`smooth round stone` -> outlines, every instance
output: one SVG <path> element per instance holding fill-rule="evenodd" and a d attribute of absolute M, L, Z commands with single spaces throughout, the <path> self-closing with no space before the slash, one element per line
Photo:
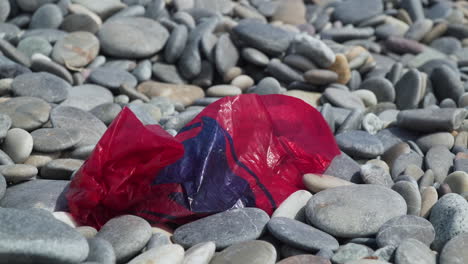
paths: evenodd
<path fill-rule="evenodd" d="M 400 155 L 394 160 L 392 165 L 391 168 L 391 174 L 393 179 L 395 180 L 400 174 L 404 172 L 407 167 L 411 164 L 415 165 L 419 167 L 422 167 L 423 163 L 423 157 L 417 153 L 413 151 L 408 152 L 410 153 L 404 153 Z"/>
<path fill-rule="evenodd" d="M 63 212 L 58 211 L 60 212 L 54 212 L 52 213 L 53 217 L 70 226 L 76 229 L 77 223 L 75 219 L 70 213 L 61 211 Z"/>
<path fill-rule="evenodd" d="M 218 39 L 218 41 L 214 50 L 214 59 L 215 63 L 218 73 L 224 75 L 230 68 L 235 67 L 239 59 L 239 53 L 236 47 L 230 38 L 228 33 L 221 35 Z"/>
<path fill-rule="evenodd" d="M 349 262 L 350 261 L 360 259 L 367 257 L 368 257 L 374 252 L 370 248 L 364 245 L 357 244 L 353 243 L 347 243 L 339 248 L 335 254 L 333 255 L 331 259 L 333 263 L 340 264 L 344 264 Z"/>
<path fill-rule="evenodd" d="M 331 264 L 331 262 L 327 259 L 323 257 L 311 255 L 303 254 L 305 255 L 299 255 L 290 257 L 283 259 L 279 262 L 276 263 L 279 264 L 299 264 L 303 263 L 314 264 Z"/>
<path fill-rule="evenodd" d="M 393 102 L 395 99 L 395 89 L 390 81 L 384 78 L 378 77 L 374 77 L 372 78 L 367 79 L 360 85 L 359 89 L 363 89 L 372 91 L 375 95 L 377 98 L 378 102 Z"/>
<path fill-rule="evenodd" d="M 73 173 L 81 167 L 84 162 L 83 160 L 73 159 L 55 159 L 45 165 L 41 169 L 40 173 L 42 178 L 46 179 L 59 180 L 70 180 Z"/>
<path fill-rule="evenodd" d="M 107 89 L 103 87 L 96 85 L 88 84 L 84 84 L 86 85 L 75 86 L 69 89 L 69 97 L 59 105 L 73 107 L 81 109 L 85 111 L 89 111 L 96 107 L 104 104 L 108 104 L 113 102 L 113 96 L 111 92 Z"/>
<path fill-rule="evenodd" d="M 407 206 L 407 214 L 410 215 L 420 215 L 421 203 L 421 196 L 419 191 L 416 185 L 408 181 L 398 181 L 392 186 L 392 190 L 396 191 L 397 192 L 405 199 Z"/>
<path fill-rule="evenodd" d="M 187 42 L 188 36 L 188 30 L 186 26 L 182 25 L 178 25 L 173 29 L 169 38 L 166 45 L 164 53 L 165 57 L 165 60 L 169 63 L 174 63 L 179 59 L 183 52 Z"/>
<path fill-rule="evenodd" d="M 364 104 L 360 98 L 347 91 L 336 88 L 327 88 L 323 94 L 324 98 L 328 101 L 333 105 L 339 107 L 350 109 L 359 109 L 361 110 L 365 108 Z"/>
<path fill-rule="evenodd" d="M 200 87 L 193 85 L 182 85 L 162 83 L 160 82 L 146 81 L 148 82 L 141 83 L 137 88 L 138 91 L 142 93 L 151 98 L 160 96 L 168 98 L 176 102 L 179 102 L 186 106 L 193 104 L 196 100 L 204 97 L 204 91 Z"/>
<path fill-rule="evenodd" d="M 30 211 L 6 208 L 0 209 L 0 217 L 2 224 L 0 228 L 0 240 L 2 260 L 6 263 L 29 263 L 33 258 L 36 262 L 51 263 L 79 263 L 84 261 L 88 255 L 89 249 L 86 239 L 71 227 L 52 217 L 44 214 L 34 213 Z"/>
<path fill-rule="evenodd" d="M 468 203 L 461 195 L 450 193 L 441 197 L 434 206 L 431 211 L 430 217 L 429 219 L 434 227 L 436 234 L 435 240 L 432 245 L 433 249 L 440 251 L 447 242 L 459 234 L 468 232 Z"/>
<path fill-rule="evenodd" d="M 274 26 L 255 21 L 244 20 L 240 22 L 237 26 L 233 28 L 233 32 L 236 37 L 249 46 L 257 49 L 268 54 L 275 55 L 279 54 L 285 51 L 289 46 L 291 42 L 292 38 L 292 34 L 284 30 Z"/>
<path fill-rule="evenodd" d="M 68 91 L 67 89 L 71 87 L 67 82 L 60 78 L 54 75 L 47 73 L 43 72 L 41 73 L 29 73 L 21 75 L 15 78 L 12 84 L 12 90 L 15 95 L 20 96 L 24 96 L 37 97 L 43 99 L 48 102 L 53 103 L 58 103 L 64 101 L 68 96 Z"/>
<path fill-rule="evenodd" d="M 97 234 L 96 237 L 106 240 L 111 243 L 115 253 L 117 262 L 121 263 L 129 260 L 140 252 L 151 238 L 151 227 L 147 221 L 139 217 L 131 215 L 125 215 L 113 218 L 106 223 Z M 121 238 L 125 237 L 125 239 Z"/>
<path fill-rule="evenodd" d="M 31 97 L 17 97 L 9 100 L 0 104 L 0 112 L 8 115 L 11 119 L 12 123 L 12 127 L 21 128 L 29 131 L 39 127 L 48 121 L 51 107 L 47 102 L 39 98 Z"/>
<path fill-rule="evenodd" d="M 100 46 L 99 40 L 91 33 L 82 31 L 70 33 L 66 36 L 58 41 L 55 45 L 52 54 L 52 59 L 58 63 L 65 66 L 70 69 L 80 68 L 85 66 L 95 59 L 99 52 Z"/>
<path fill-rule="evenodd" d="M 238 243 L 227 248 L 222 251 L 215 256 L 209 264 L 223 264 L 227 263 L 234 264 L 243 264 L 247 263 L 252 264 L 273 264 L 276 262 L 277 256 L 276 250 L 273 245 L 264 241 L 254 240 L 241 243 Z"/>
<path fill-rule="evenodd" d="M 80 226 L 75 228 L 78 232 L 86 238 L 88 238 L 86 239 L 92 238 L 96 235 L 98 231 L 93 227 L 89 226 Z"/>
<path fill-rule="evenodd" d="M 366 164 L 361 166 L 361 171 L 360 171 L 363 181 L 368 184 L 373 184 L 385 186 L 390 188 L 394 183 L 392 178 L 390 174 L 383 168 L 379 166 L 372 164 Z"/>
<path fill-rule="evenodd" d="M 218 97 L 230 96 L 234 96 L 242 94 L 242 93 L 241 89 L 235 86 L 231 85 L 215 85 L 217 86 L 213 86 L 207 89 L 207 96 Z"/>
<path fill-rule="evenodd" d="M 258 66 L 267 66 L 270 60 L 269 57 L 262 52 L 258 50 L 253 48 L 248 47 L 243 49 L 242 48 L 241 54 L 242 58 L 251 64 Z"/>
<path fill-rule="evenodd" d="M 414 264 L 412 263 L 436 264 L 436 255 L 432 252 L 428 246 L 418 240 L 412 238 L 405 240 L 400 244 L 395 252 L 395 262 L 399 264 Z"/>
<path fill-rule="evenodd" d="M 456 73 L 449 67 L 443 64 L 442 66 L 435 68 L 430 76 L 434 92 L 436 96 L 440 101 L 446 98 L 452 98 L 456 103 L 464 92 L 463 85 Z"/>
<path fill-rule="evenodd" d="M 351 93 L 359 98 L 363 102 L 366 107 L 374 106 L 378 104 L 377 99 L 375 95 L 372 91 L 361 89 L 363 90 L 359 90 L 353 91 Z"/>
<path fill-rule="evenodd" d="M 20 128 L 14 128 L 9 130 L 2 144 L 2 148 L 9 157 L 16 163 L 22 163 L 28 158 L 32 151 L 33 147 L 33 139 L 31 135 L 26 131 Z"/>
<path fill-rule="evenodd" d="M 379 247 L 392 246 L 397 246 L 401 244 L 404 240 L 411 238 L 416 239 L 422 242 L 429 247 L 434 240 L 435 236 L 435 232 L 434 228 L 430 222 L 422 217 L 409 215 L 403 215 L 405 216 L 396 217 L 386 222 L 379 230 L 377 234 L 377 242 Z"/>
<path fill-rule="evenodd" d="M 33 55 L 32 60 L 31 69 L 36 72 L 47 72 L 57 76 L 61 78 L 71 84 L 74 82 L 72 74 L 63 66 L 57 63 L 56 63 L 48 58 L 37 56 L 41 54 L 37 54 Z"/>
<path fill-rule="evenodd" d="M 122 1 L 108 0 L 103 0 L 98 2 L 91 0 L 75 0 L 72 2 L 76 3 L 85 7 L 102 18 L 105 19 L 109 17 L 118 12 L 126 7 L 127 6 L 120 2 Z"/>
<path fill-rule="evenodd" d="M 103 239 L 97 238 L 91 238 L 87 240 L 89 245 L 90 251 L 86 261 L 88 261 L 92 262 L 93 261 L 98 262 L 96 263 L 108 264 L 116 263 L 116 259 L 113 247 L 112 246 L 109 242 Z"/>
<path fill-rule="evenodd" d="M 142 82 L 143 81 L 147 81 L 151 79 L 152 73 L 152 68 L 151 61 L 149 60 L 142 60 L 132 72 L 132 74 L 136 77 L 138 81 Z"/>
<path fill-rule="evenodd" d="M 341 186 L 350 185 L 354 184 L 350 182 L 341 178 L 328 175 L 324 174 L 315 174 L 307 173 L 309 174 L 304 174 L 303 178 L 303 182 L 306 188 L 311 191 L 315 193 L 317 193 L 323 190 L 324 190 Z"/>
<path fill-rule="evenodd" d="M 151 104 L 135 103 L 136 104 L 132 104 L 128 105 L 128 106 L 140 121 L 145 125 L 154 125 L 158 124 L 158 123 L 161 118 L 161 112 L 159 108 Z"/>
<path fill-rule="evenodd" d="M 73 129 L 79 130 L 82 137 L 80 142 L 75 147 L 81 147 L 91 145 L 95 145 L 99 140 L 106 130 L 108 128 L 100 120 L 90 113 L 77 108 L 64 106 L 58 106 L 52 110 L 50 119 L 54 128 Z"/>
<path fill-rule="evenodd" d="M 16 183 L 28 180 L 36 176 L 38 172 L 37 168 L 33 166 L 20 164 L 15 164 L 17 165 L 4 165 L 0 166 L 0 174 L 2 174 L 6 180 L 8 182 L 12 183 Z"/>
<path fill-rule="evenodd" d="M 322 249 L 333 250 L 338 249 L 339 245 L 338 241 L 330 235 L 320 230 L 296 220 L 283 217 L 274 217 L 268 222 L 267 227 L 270 233 L 276 238 L 282 242 L 296 248 L 314 252 Z"/>
<path fill-rule="evenodd" d="M 427 153 L 425 157 L 425 164 L 427 169 L 431 169 L 434 173 L 435 178 L 436 182 L 443 183 L 449 171 L 453 166 L 454 154 L 449 151 L 446 147 L 439 145 L 431 148 Z"/>
<path fill-rule="evenodd" d="M 161 50 L 169 37 L 168 31 L 157 22 L 148 18 L 136 17 L 134 18 L 124 18 L 114 19 L 103 24 L 98 34 L 103 52 L 109 55 L 121 58 L 143 58 L 151 56 Z"/>
<path fill-rule="evenodd" d="M 112 122 L 120 112 L 122 108 L 119 104 L 111 103 L 107 103 L 105 104 L 101 104 L 90 110 L 90 114 L 91 113 L 99 119 L 106 125 L 110 125 Z"/>
<path fill-rule="evenodd" d="M 6 114 L 4 114 L 0 113 L 0 139 L 4 139 L 6 136 L 9 129 L 11 128 L 12 122 L 11 118 Z"/>
<path fill-rule="evenodd" d="M 362 179 L 359 173 L 360 169 L 359 164 L 343 152 L 341 154 L 335 157 L 330 164 L 324 174 L 333 176 L 355 183 L 361 183 Z"/>
<path fill-rule="evenodd" d="M 63 20 L 63 16 L 62 12 L 58 6 L 54 4 L 45 4 L 36 10 L 32 16 L 29 24 L 29 28 L 33 29 L 46 28 L 50 28 L 55 29 L 59 27 Z"/>
<path fill-rule="evenodd" d="M 255 93 L 261 95 L 273 94 L 277 94 L 280 93 L 281 89 L 281 85 L 280 84 L 275 78 L 271 77 L 265 77 L 256 85 L 254 90 L 252 91 Z"/>
<path fill-rule="evenodd" d="M 295 219 L 301 221 L 304 217 L 304 207 L 309 199 L 313 196 L 311 193 L 305 190 L 300 190 L 293 193 L 284 200 L 273 213 L 272 217 L 286 217 L 291 219 Z"/>
<path fill-rule="evenodd" d="M 40 208 L 51 212 L 58 211 L 62 211 L 67 209 L 68 203 L 64 196 L 64 191 L 70 182 L 64 181 L 41 180 L 38 179 L 26 182 L 9 187 L 6 191 L 5 195 L 1 201 L 0 199 L 0 206 L 4 208 L 16 208 L 21 209 Z"/>
<path fill-rule="evenodd" d="M 337 5 L 333 13 L 334 18 L 340 21 L 344 24 L 355 24 L 380 14 L 383 12 L 383 5 L 380 1 L 364 0 L 359 1 L 357 0 L 350 0 L 348 1 L 342 2 Z"/>
<path fill-rule="evenodd" d="M 349 238 L 366 236 L 376 234 L 383 224 L 392 218 L 406 214 L 407 208 L 405 201 L 399 194 L 385 187 L 376 185 L 354 185 L 350 186 L 345 186 L 329 189 L 316 194 L 310 199 L 306 206 L 306 215 L 311 224 L 320 229 L 336 237 L 349 237 Z"/>
<path fill-rule="evenodd" d="M 48 41 L 43 38 L 39 37 L 30 37 L 24 39 L 19 42 L 17 49 L 29 57 L 32 57 L 33 54 L 38 53 L 48 56 L 52 51 L 52 47 Z"/>
<path fill-rule="evenodd" d="M 201 243 L 194 246 L 189 249 L 185 252 L 184 262 L 182 263 L 186 264 L 190 264 L 191 263 L 196 264 L 200 264 L 209 263 L 210 261 L 213 257 L 215 253 L 216 245 L 212 242 L 204 242 L 206 243 Z"/>
<path fill-rule="evenodd" d="M 240 75 L 236 77 L 231 81 L 231 85 L 235 86 L 239 88 L 243 91 L 244 91 L 253 86 L 255 82 L 254 81 L 250 76 L 246 75 Z"/>
<path fill-rule="evenodd" d="M 160 233 L 154 233 L 151 238 L 148 242 L 145 248 L 147 250 L 155 248 L 158 248 L 162 246 L 172 244 L 168 235 Z"/>
<path fill-rule="evenodd" d="M 351 77 L 351 73 L 347 58 L 342 54 L 337 54 L 335 60 L 335 61 L 329 68 L 329 70 L 336 72 L 338 74 L 338 78 L 337 82 L 341 84 L 346 84 L 350 81 Z"/>
<path fill-rule="evenodd" d="M 468 242 L 468 233 L 464 233 L 457 236 L 453 238 L 448 242 L 446 244 L 440 254 L 439 261 L 440 264 L 462 264 L 468 262 L 468 253 L 465 249 Z"/>
<path fill-rule="evenodd" d="M 11 9 L 10 2 L 7 0 L 1 0 L 0 3 L 0 22 L 4 22 L 8 17 L 10 13 Z"/>
<path fill-rule="evenodd" d="M 415 21 L 411 26 L 410 24 L 409 30 L 405 33 L 405 37 L 416 41 L 421 41 L 426 34 L 432 29 L 433 25 L 434 24 L 432 20 L 426 19 Z"/>
<path fill-rule="evenodd" d="M 76 145 L 81 139 L 81 135 L 78 131 L 74 130 L 70 130 L 58 128 L 43 128 L 33 131 L 31 134 L 34 143 L 33 147 L 35 151 L 44 152 L 58 152 L 72 147 Z"/>
<path fill-rule="evenodd" d="M 304 75 L 305 80 L 310 83 L 313 84 L 320 85 L 324 85 L 336 82 L 338 81 L 339 76 L 336 72 L 329 70 L 316 69 L 312 69 L 312 70 L 307 71 Z"/>
<path fill-rule="evenodd" d="M 370 134 L 364 131 L 352 130 L 337 135 L 336 138 L 337 143 L 341 150 L 349 155 L 354 157 L 367 158 L 374 158 L 384 153 L 384 148 L 381 141 L 377 137 Z"/>
<path fill-rule="evenodd" d="M 181 84 L 185 83 L 185 81 L 182 76 L 181 77 L 179 73 L 176 66 L 174 65 L 167 64 L 161 63 L 154 63 L 152 69 L 153 76 L 158 80 L 162 81 L 163 82 L 177 84 Z"/>
<path fill-rule="evenodd" d="M 333 51 L 322 41 L 316 38 L 310 36 L 306 34 L 297 34 L 294 39 L 293 44 L 293 48 L 295 52 L 308 58 L 317 65 L 323 68 L 327 68 L 333 65 L 335 61 L 336 57 Z"/>
<path fill-rule="evenodd" d="M 422 78 L 419 72 L 415 69 L 412 69 L 405 73 L 395 85 L 396 98 L 395 102 L 398 108 L 402 110 L 409 109 L 417 108 L 417 106 L 420 100 L 421 92 Z"/>
<path fill-rule="evenodd" d="M 421 217 L 428 218 L 429 215 L 433 206 L 434 206 L 438 199 L 438 194 L 436 189 L 433 186 L 424 187 L 422 191 L 422 197 L 421 214 L 420 212 Z M 421 180 L 420 186 L 424 186 L 423 185 Z M 424 177 L 421 179 L 424 180 Z"/>
<path fill-rule="evenodd" d="M 278 59 L 272 59 L 267 66 L 266 71 L 268 73 L 272 76 L 281 81 L 288 84 L 295 81 L 300 82 L 304 82 L 304 79 L 302 74 L 287 65 L 283 63 Z"/>
<path fill-rule="evenodd" d="M 448 54 L 453 54 L 460 50 L 462 47 L 461 42 L 457 39 L 453 37 L 441 37 L 431 42 L 431 47 L 438 50 L 443 53 Z"/>
<path fill-rule="evenodd" d="M 139 255 L 127 263 L 130 264 L 154 263 L 167 263 L 182 264 L 184 260 L 184 248 L 179 245 L 166 245 L 159 248 L 150 249 Z"/>
<path fill-rule="evenodd" d="M 78 13 L 74 14 L 70 14 L 65 17 L 61 25 L 60 24 L 60 29 L 61 29 L 67 32 L 85 31 L 94 34 L 98 32 L 100 28 L 102 22 L 99 20 L 97 20 L 92 16 L 88 14 L 81 13 Z"/>
<path fill-rule="evenodd" d="M 468 175 L 466 172 L 462 171 L 456 171 L 450 174 L 449 174 L 445 180 L 445 184 L 446 183 L 450 186 L 451 190 L 455 193 L 462 194 L 466 192 L 468 192 Z"/>
<path fill-rule="evenodd" d="M 118 90 L 120 86 L 124 85 L 132 88 L 137 85 L 137 81 L 135 77 L 130 73 L 124 70 L 109 67 L 100 67 L 92 71 L 89 77 L 89 81 L 98 85 L 100 85 L 112 90 Z"/>
<path fill-rule="evenodd" d="M 268 215 L 260 209 L 256 208 L 241 208 L 227 211 L 209 216 L 181 226 L 175 230 L 173 237 L 174 242 L 188 248 L 202 242 L 214 241 L 217 249 L 222 249 L 234 244 L 256 239 L 260 236 L 269 219 Z"/>

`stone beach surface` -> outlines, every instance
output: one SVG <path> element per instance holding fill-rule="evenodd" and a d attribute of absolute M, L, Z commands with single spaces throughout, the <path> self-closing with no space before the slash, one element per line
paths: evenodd
<path fill-rule="evenodd" d="M 468 59 L 468 2 L 440 0 L 27 0 L 0 0 L 0 263 L 60 263 L 263 264 L 408 264 L 468 264 Z M 304 189 L 290 195 L 270 216 L 259 208 L 239 208 L 211 215 L 169 230 L 153 227 L 144 219 L 131 215 L 122 215 L 111 219 L 99 230 L 79 224 L 68 211 L 65 194 L 73 175 L 89 156 L 106 129 L 124 107 L 129 107 L 144 124 L 157 124 L 173 136 L 208 105 L 223 97 L 242 94 L 283 94 L 301 99 L 319 111 L 327 122 L 341 151 L 322 175 L 308 173 L 303 176 Z"/>

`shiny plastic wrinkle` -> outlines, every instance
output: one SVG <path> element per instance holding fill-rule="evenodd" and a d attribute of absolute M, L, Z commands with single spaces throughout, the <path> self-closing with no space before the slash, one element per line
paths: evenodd
<path fill-rule="evenodd" d="M 340 153 L 329 127 L 319 112 L 299 99 L 282 95 L 268 95 L 262 96 L 250 94 L 223 98 L 208 106 L 173 138 L 158 126 L 143 126 L 130 110 L 124 109 L 114 121 L 99 142 L 95 150 L 73 179 L 67 196 L 72 214 L 82 223 L 99 227 L 112 217 L 120 214 L 129 213 L 142 216 L 153 224 L 180 224 L 207 215 L 238 207 L 258 207 L 271 214 L 276 207 L 293 192 L 304 188 L 301 177 L 305 173 L 323 173 L 334 157 Z"/>

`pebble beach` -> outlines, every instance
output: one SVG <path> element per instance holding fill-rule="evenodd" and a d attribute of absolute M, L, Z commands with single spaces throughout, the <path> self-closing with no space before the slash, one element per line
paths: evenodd
<path fill-rule="evenodd" d="M 0 0 L 0 263 L 95 264 L 384 264 L 468 264 L 468 1 L 442 0 Z M 282 94 L 300 99 L 320 112 L 333 134 L 340 151 L 323 174 L 303 174 L 304 189 L 293 193 L 270 215 L 258 208 L 240 208 L 217 213 L 171 229 L 155 227 L 141 217 L 128 214 L 112 218 L 100 229 L 82 224 L 70 214 L 65 194 L 74 175 L 92 153 L 97 143 L 120 112 L 127 106 L 144 125 L 159 125 L 173 137 L 206 107 L 221 98 L 244 94 Z"/>

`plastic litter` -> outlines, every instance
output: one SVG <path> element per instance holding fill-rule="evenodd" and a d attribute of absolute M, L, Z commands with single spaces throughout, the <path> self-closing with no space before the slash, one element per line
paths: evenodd
<path fill-rule="evenodd" d="M 128 108 L 124 108 L 105 133 L 89 158 L 77 172 L 71 182 L 67 197 L 71 214 L 83 224 L 99 227 L 113 217 L 124 214 L 134 214 L 144 218 L 154 225 L 179 225 L 210 214 L 241 207 L 258 207 L 270 214 L 292 193 L 303 188 L 302 175 L 306 173 L 323 173 L 334 158 L 340 153 L 329 127 L 319 112 L 301 100 L 283 95 L 260 95 L 249 94 L 233 97 L 225 97 L 209 105 L 174 137 L 157 125 L 144 126 Z"/>

